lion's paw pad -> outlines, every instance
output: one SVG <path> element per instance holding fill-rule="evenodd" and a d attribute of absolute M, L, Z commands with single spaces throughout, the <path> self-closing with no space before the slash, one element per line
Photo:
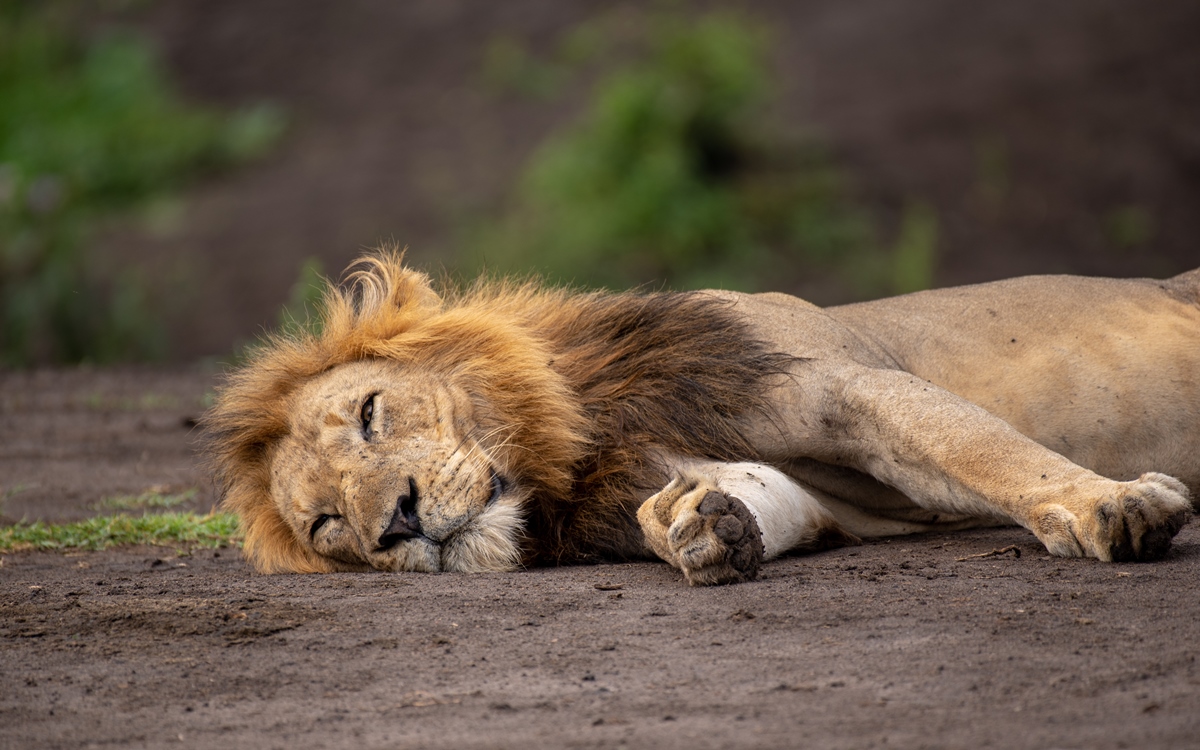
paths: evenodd
<path fill-rule="evenodd" d="M 709 489 L 696 506 L 693 514 L 686 514 L 673 524 L 669 536 L 688 582 L 693 585 L 715 585 L 752 580 L 757 576 L 764 552 L 760 531 L 756 519 L 740 499 Z"/>

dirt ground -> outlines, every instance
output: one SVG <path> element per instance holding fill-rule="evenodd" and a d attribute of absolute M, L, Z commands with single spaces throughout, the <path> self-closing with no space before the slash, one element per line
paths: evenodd
<path fill-rule="evenodd" d="M 1027 531 L 1013 528 L 901 538 L 771 563 L 753 584 L 693 590 L 668 566 L 652 563 L 536 570 L 492 575 L 353 574 L 267 577 L 254 574 L 235 549 L 182 553 L 166 547 L 79 554 L 19 553 L 0 557 L 0 747 L 357 747 L 902 747 L 1179 748 L 1200 737 L 1200 674 L 1195 645 L 1200 619 L 1200 523 L 1184 528 L 1167 560 L 1148 565 L 1050 559 Z M 213 377 L 195 370 L 126 369 L 0 373 L 0 473 L 8 520 L 86 516 L 102 497 L 139 493 L 151 487 L 201 488 L 190 507 L 204 511 L 212 502 L 211 485 L 193 456 L 191 421 L 202 407 Z M 972 557 L 1014 544 L 1022 554 Z"/>

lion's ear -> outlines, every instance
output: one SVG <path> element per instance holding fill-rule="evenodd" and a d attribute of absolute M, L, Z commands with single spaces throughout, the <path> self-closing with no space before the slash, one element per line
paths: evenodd
<path fill-rule="evenodd" d="M 243 553 L 260 573 L 272 574 L 279 573 L 310 573 L 331 572 L 335 569 L 330 563 L 303 546 L 296 539 L 294 533 L 272 506 L 260 507 L 253 513 L 243 513 L 244 535 Z"/>
<path fill-rule="evenodd" d="M 358 259 L 346 279 L 354 287 L 357 312 L 360 320 L 370 320 L 386 310 L 411 311 L 423 310 L 428 311 L 439 309 L 442 305 L 441 297 L 434 291 L 430 278 L 424 273 L 403 266 L 403 253 L 391 249 Z"/>
<path fill-rule="evenodd" d="M 416 325 L 441 311 L 443 304 L 440 297 L 434 290 L 429 277 L 420 272 L 404 267 L 401 253 L 390 251 L 364 257 L 350 268 L 342 288 L 330 286 L 324 299 L 322 344 L 317 370 L 337 362 L 370 355 L 373 346 L 410 330 Z"/>

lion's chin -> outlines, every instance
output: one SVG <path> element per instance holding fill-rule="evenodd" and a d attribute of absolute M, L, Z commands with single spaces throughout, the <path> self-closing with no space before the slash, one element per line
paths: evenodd
<path fill-rule="evenodd" d="M 440 547 L 430 540 L 422 538 L 410 540 L 396 546 L 385 557 L 372 559 L 372 565 L 375 569 L 390 572 L 425 572 L 434 573 L 442 571 Z"/>
<path fill-rule="evenodd" d="M 520 499 L 515 498 L 502 498 L 485 509 L 444 543 L 441 549 L 441 570 L 463 572 L 498 572 L 515 570 L 521 562 L 521 552 L 518 542 L 523 522 Z"/>

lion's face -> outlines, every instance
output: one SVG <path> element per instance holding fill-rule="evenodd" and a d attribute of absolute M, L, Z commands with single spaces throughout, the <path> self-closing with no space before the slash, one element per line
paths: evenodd
<path fill-rule="evenodd" d="M 422 373 L 397 362 L 370 360 L 340 365 L 310 381 L 295 392 L 288 435 L 275 447 L 270 466 L 271 498 L 299 544 L 315 552 L 335 569 L 377 569 L 391 571 L 477 571 L 513 569 L 520 561 L 518 541 L 522 523 L 521 508 L 526 498 L 508 470 L 487 448 L 503 442 L 505 428 L 463 388 L 444 375 Z"/>

